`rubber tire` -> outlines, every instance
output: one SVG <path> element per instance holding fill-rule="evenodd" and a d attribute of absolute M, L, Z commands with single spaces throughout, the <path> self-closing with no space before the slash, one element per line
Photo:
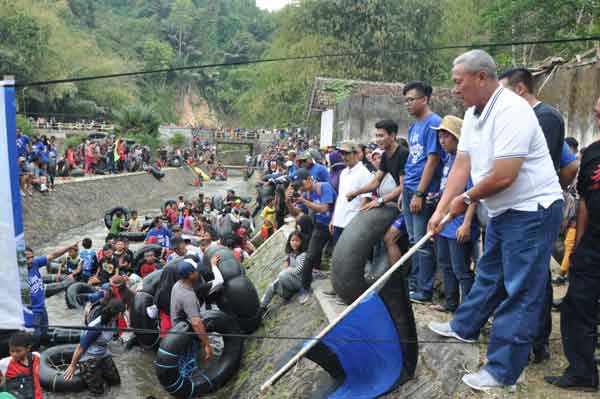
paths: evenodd
<path fill-rule="evenodd" d="M 158 318 L 153 320 L 146 314 L 146 308 L 152 306 L 154 299 L 152 295 L 145 292 L 137 292 L 134 298 L 133 307 L 130 312 L 130 319 L 131 327 L 137 329 L 152 330 L 156 330 L 156 333 L 135 333 L 135 337 L 142 348 L 156 350 L 160 341 L 159 332 Z"/>
<path fill-rule="evenodd" d="M 165 173 L 161 170 L 155 166 L 149 166 L 148 171 L 152 174 L 154 178 L 160 181 L 165 175 Z"/>
<path fill-rule="evenodd" d="M 40 337 L 40 342 L 43 347 L 51 347 L 59 345 L 72 344 L 77 344 L 80 342 L 81 332 L 79 330 L 48 328 L 45 333 Z"/>
<path fill-rule="evenodd" d="M 129 241 L 132 242 L 141 242 L 145 240 L 146 233 L 142 232 L 123 232 L 119 233 L 120 237 L 125 238 Z"/>
<path fill-rule="evenodd" d="M 85 176 L 85 172 L 84 170 L 79 168 L 74 168 L 71 173 L 71 177 L 83 177 Z"/>
<path fill-rule="evenodd" d="M 140 291 L 153 296 L 156 292 L 158 285 L 160 282 L 162 274 L 164 267 L 163 269 L 157 270 L 145 276 L 142 281 L 142 287 Z"/>
<path fill-rule="evenodd" d="M 183 398 L 196 397 L 215 392 L 229 381 L 239 369 L 243 350 L 243 337 L 223 336 L 224 347 L 217 363 L 211 362 L 207 368 L 203 368 L 201 372 L 193 373 L 191 377 L 185 377 L 181 375 L 179 364 L 181 357 L 185 355 L 193 340 L 198 338 L 192 335 L 174 334 L 167 334 L 161 341 L 154 364 L 156 374 L 161 385 L 173 396 Z M 224 334 L 239 334 L 240 330 L 234 319 L 222 312 L 209 310 L 203 314 L 203 321 L 207 332 L 214 332 Z M 192 331 L 191 327 L 185 322 L 179 322 L 170 331 L 179 332 Z M 166 389 L 174 386 L 176 390 L 168 390 Z"/>
<path fill-rule="evenodd" d="M 110 229 L 112 225 L 112 219 L 116 211 L 121 210 L 125 216 L 126 219 L 129 219 L 130 213 L 129 209 L 123 206 L 116 206 L 106 211 L 104 215 L 104 223 L 108 230 L 109 229 Z"/>
<path fill-rule="evenodd" d="M 52 284 L 61 282 L 67 278 L 67 275 L 63 274 L 62 274 L 60 279 L 58 281 L 57 277 L 57 273 L 49 273 L 47 274 L 42 276 L 42 281 L 43 279 L 44 284 Z"/>
<path fill-rule="evenodd" d="M 72 379 L 67 382 L 63 377 L 62 372 L 52 367 L 52 364 L 69 364 L 78 345 L 70 344 L 68 345 L 60 345 L 49 348 L 41 353 L 40 358 L 39 377 L 41 386 L 47 391 L 65 393 L 78 393 L 86 390 L 86 385 L 77 372 Z"/>
<path fill-rule="evenodd" d="M 101 302 L 102 301 L 98 301 L 94 303 L 93 303 L 88 313 L 84 315 L 84 323 L 86 326 L 101 315 L 102 310 L 103 306 Z"/>
<path fill-rule="evenodd" d="M 79 294 L 93 293 L 97 290 L 92 286 L 82 282 L 76 282 L 69 286 L 66 292 L 66 298 L 67 306 L 72 309 L 83 309 L 86 305 L 81 303 L 76 299 Z"/>
<path fill-rule="evenodd" d="M 139 263 L 143 260 L 144 254 L 147 251 L 153 250 L 157 259 L 160 259 L 162 254 L 163 248 L 159 245 L 145 245 L 139 249 L 134 253 L 132 261 L 132 266 L 134 270 L 137 270 L 139 266 Z"/>
<path fill-rule="evenodd" d="M 68 289 L 71 285 L 75 283 L 75 280 L 72 278 L 66 278 L 60 282 L 45 284 L 45 297 L 48 298 Z"/>
<path fill-rule="evenodd" d="M 383 239 L 384 234 L 399 214 L 396 206 L 387 206 L 369 210 L 368 212 L 361 212 L 356 215 L 345 228 L 334 249 L 331 261 L 331 280 L 334 291 L 345 303 L 350 304 L 364 292 L 369 286 L 365 279 L 365 266 L 375 244 Z"/>
<path fill-rule="evenodd" d="M 204 267 L 209 270 L 211 270 L 210 259 L 215 255 L 221 256 L 221 260 L 217 266 L 222 274 L 224 281 L 227 281 L 233 278 L 241 275 L 245 275 L 245 270 L 241 265 L 231 250 L 227 247 L 214 245 L 207 249 L 204 255 L 203 260 Z"/>
<path fill-rule="evenodd" d="M 245 276 L 238 276 L 226 281 L 223 285 L 223 289 L 216 301 L 219 309 L 235 318 L 238 324 L 244 333 L 249 334 L 253 333 L 260 326 L 262 318 L 262 313 L 260 309 L 260 302 L 257 291 L 252 282 Z"/>
<path fill-rule="evenodd" d="M 60 262 L 58 261 L 53 261 L 46 265 L 46 273 L 49 274 L 57 274 L 60 266 Z"/>

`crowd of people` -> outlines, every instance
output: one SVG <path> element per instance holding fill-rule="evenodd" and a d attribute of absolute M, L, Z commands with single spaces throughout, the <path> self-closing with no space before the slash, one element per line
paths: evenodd
<path fill-rule="evenodd" d="M 478 372 L 465 375 L 462 380 L 477 391 L 514 385 L 528 362 L 541 363 L 550 359 L 549 338 L 552 327 L 552 305 L 560 305 L 562 342 L 569 366 L 561 376 L 546 376 L 546 382 L 565 389 L 598 390 L 598 372 L 594 352 L 598 342 L 596 328 L 599 307 L 600 211 L 597 193 L 600 188 L 598 142 L 581 149 L 574 137 L 565 137 L 564 117 L 555 109 L 535 98 L 533 76 L 526 68 L 515 68 L 498 75 L 493 58 L 478 49 L 456 59 L 452 74 L 456 92 L 468 109 L 463 119 L 453 115 L 439 116 L 429 108 L 432 88 L 421 80 L 406 84 L 403 92 L 407 109 L 414 119 L 407 132 L 407 141 L 398 137 L 398 126 L 393 120 L 382 120 L 375 125 L 375 145 L 346 142 L 320 149 L 312 141 L 295 137 L 269 148 L 258 161 L 264 173 L 264 185 L 286 176 L 290 183 L 284 194 L 265 201 L 270 212 L 275 210 L 275 228 L 282 214 L 295 216 L 301 234 L 290 235 L 287 250 L 289 255 L 277 280 L 272 283 L 262 301 L 265 309 L 275 293 L 285 298 L 299 292 L 301 303 L 307 299 L 313 277 L 318 275 L 324 248 L 334 245 L 353 216 L 370 209 L 393 204 L 401 210 L 400 215 L 383 237 L 390 266 L 403 255 L 399 240 L 404 235 L 413 246 L 430 230 L 437 235 L 413 255 L 407 277 L 409 300 L 452 315 L 451 323 L 430 323 L 432 332 L 470 343 L 477 340 L 484 325 L 491 320 L 492 327 L 486 365 Z M 565 251 L 558 274 L 553 280 L 549 266 L 554 243 L 564 239 Z M 442 304 L 433 304 L 435 273 L 442 273 Z M 562 284 L 568 279 L 568 292 L 562 302 L 553 300 L 553 284 Z M 600 101 L 593 112 L 600 128 Z M 441 223 L 447 213 L 451 221 Z"/>
<path fill-rule="evenodd" d="M 566 389 L 595 392 L 599 386 L 595 355 L 600 291 L 600 142 L 579 149 L 576 139 L 565 136 L 565 122 L 559 111 L 535 98 L 532 73 L 521 67 L 498 74 L 493 57 L 481 50 L 472 50 L 455 59 L 452 71 L 455 93 L 468 108 L 464 116 L 435 114 L 429 106 L 433 88 L 420 80 L 407 83 L 403 90 L 406 107 L 413 119 L 404 139 L 395 120 L 381 120 L 374 125 L 375 142 L 362 144 L 350 140 L 322 148 L 301 133 L 286 136 L 246 163 L 260 169 L 258 206 L 252 215 L 244 199 L 229 191 L 221 204 L 214 198 L 179 199 L 165 204 L 162 215 L 154 218 L 145 235 L 146 244 L 159 244 L 163 252 L 148 251 L 138 265 L 133 265 L 126 240 L 119 236 L 123 231 L 144 231 L 144 225 L 137 214 L 114 213 L 110 233 L 101 249 L 93 252 L 91 240 L 85 240 L 79 254 L 79 243 L 58 249 L 46 256 L 34 257 L 30 248 L 26 253 L 35 319 L 43 326 L 48 323 L 39 268 L 67 252 L 62 273 L 103 287 L 104 292 L 112 292 L 134 276 L 143 277 L 167 263 L 192 254 L 201 262 L 205 250 L 218 242 L 230 248 L 242 262 L 254 249 L 249 240 L 255 230 L 254 216 L 262 215 L 261 235 L 266 239 L 291 216 L 296 220 L 296 229 L 287 239 L 283 269 L 262 296 L 261 311 L 266 313 L 275 294 L 287 300 L 298 293 L 300 304 L 309 300 L 313 278 L 328 278 L 322 256 L 333 248 L 352 219 L 361 212 L 384 206 L 398 207 L 399 215 L 381 238 L 391 266 L 403 255 L 402 237 L 413 246 L 430 231 L 436 238 L 425 242 L 413 256 L 406 274 L 407 300 L 453 316 L 450 322 L 431 322 L 428 327 L 440 336 L 476 343 L 486 322 L 491 324 L 486 363 L 479 371 L 464 375 L 463 382 L 477 391 L 513 386 L 527 365 L 550 360 L 549 339 L 552 327 L 553 284 L 570 283 L 560 308 L 562 342 L 568 366 L 561 376 L 546 376 L 547 383 Z M 148 310 L 160 319 L 161 331 L 172 326 L 174 314 L 186 314 L 201 338 L 203 329 L 198 299 L 189 293 L 197 280 L 197 262 L 177 262 L 177 276 L 166 280 L 169 298 L 179 298 L 177 303 Z M 553 280 L 550 266 L 552 250 L 562 231 L 566 250 L 557 276 Z M 102 315 L 97 325 L 118 324 L 126 306 L 115 302 Z M 91 341 L 108 338 L 98 334 L 83 340 L 68 372 L 90 354 Z M 434 304 L 435 276 L 438 271 L 442 274 L 441 303 Z M 600 129 L 600 99 L 593 112 Z M 112 365 L 94 365 L 85 370 L 112 369 Z M 214 269 L 220 259 L 210 259 Z M 199 237 L 196 243 L 185 235 Z"/>

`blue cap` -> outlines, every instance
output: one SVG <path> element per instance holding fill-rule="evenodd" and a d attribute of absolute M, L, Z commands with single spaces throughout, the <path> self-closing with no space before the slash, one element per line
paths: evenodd
<path fill-rule="evenodd" d="M 176 269 L 177 277 L 180 279 L 188 277 L 188 275 L 196 271 L 197 269 L 195 265 L 195 262 L 189 259 L 185 260 L 181 260 L 176 263 Z"/>

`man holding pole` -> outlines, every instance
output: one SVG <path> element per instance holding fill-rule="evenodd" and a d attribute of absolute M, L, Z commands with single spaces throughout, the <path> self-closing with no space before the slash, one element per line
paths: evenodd
<path fill-rule="evenodd" d="M 562 216 L 562 194 L 545 139 L 532 107 L 522 98 L 498 84 L 495 61 L 483 50 L 472 50 L 455 59 L 452 74 L 456 92 L 470 108 L 466 111 L 456 159 L 439 204 L 429 223 L 428 230 L 440 232 L 442 217 L 449 211 L 451 218 L 463 214 L 470 204 L 481 201 L 486 205 L 490 218 L 486 232 L 485 250 L 478 264 L 475 283 L 466 299 L 459 307 L 450 323 L 430 323 L 430 329 L 440 335 L 470 342 L 477 340 L 481 329 L 493 313 L 494 317 L 487 353 L 488 363 L 478 372 L 465 375 L 462 381 L 477 391 L 514 385 L 527 364 L 542 312 L 552 246 L 558 234 Z M 463 193 L 470 175 L 475 186 Z"/>

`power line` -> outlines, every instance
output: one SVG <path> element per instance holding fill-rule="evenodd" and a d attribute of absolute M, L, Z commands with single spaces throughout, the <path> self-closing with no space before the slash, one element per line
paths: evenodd
<path fill-rule="evenodd" d="M 98 75 L 41 81 L 37 81 L 21 83 L 17 83 L 13 86 L 18 88 L 49 85 L 115 78 L 174 72 L 190 70 L 240 66 L 266 63 L 296 61 L 304 61 L 325 58 L 336 58 L 351 57 L 368 54 L 373 55 L 385 53 L 391 54 L 412 53 L 429 52 L 456 49 L 490 48 L 505 47 L 527 45 L 550 44 L 568 43 L 600 40 L 600 36 L 588 36 L 586 37 L 532 40 L 505 42 L 477 43 L 424 47 L 420 47 L 391 50 L 376 48 L 364 51 L 319 54 L 299 56 L 258 59 L 232 62 L 228 63 L 220 63 L 206 64 L 150 70 L 135 71 L 102 75 Z"/>
<path fill-rule="evenodd" d="M 33 328 L 45 328 L 57 330 L 94 331 L 147 334 L 157 334 L 161 333 L 175 335 L 197 336 L 200 335 L 218 337 L 224 337 L 248 339 L 261 340 L 289 340 L 312 341 L 321 339 L 314 336 L 290 336 L 260 335 L 236 333 L 228 333 L 208 332 L 201 334 L 194 331 L 161 331 L 157 329 L 125 328 L 111 327 L 50 325 L 44 326 L 34 325 Z M 440 339 L 438 340 L 394 340 L 387 338 L 368 337 L 364 338 L 350 338 L 341 337 L 337 338 L 327 338 L 330 340 L 348 343 L 358 342 L 369 343 L 387 343 L 398 342 L 402 344 L 440 344 L 489 345 L 492 341 L 484 341 L 480 340 L 473 342 L 465 342 L 457 340 Z M 563 339 L 562 337 L 549 338 L 550 341 L 559 341 Z M 596 336 L 597 334 L 590 333 L 590 337 Z"/>

